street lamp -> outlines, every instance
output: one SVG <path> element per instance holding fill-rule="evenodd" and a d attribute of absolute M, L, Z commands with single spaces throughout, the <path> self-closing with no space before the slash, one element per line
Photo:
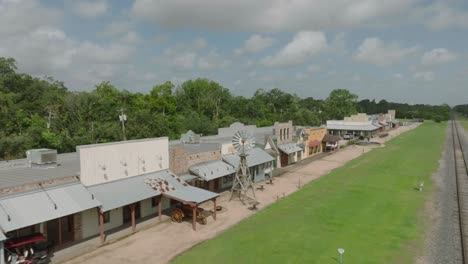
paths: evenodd
<path fill-rule="evenodd" d="M 343 255 L 345 251 L 344 249 L 340 248 L 339 247 L 338 251 L 340 255 L 340 262 L 338 263 L 342 264 L 343 262 Z"/>

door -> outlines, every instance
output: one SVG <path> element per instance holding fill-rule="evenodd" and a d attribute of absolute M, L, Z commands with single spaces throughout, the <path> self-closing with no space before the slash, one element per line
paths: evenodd
<path fill-rule="evenodd" d="M 130 204 L 129 206 L 125 206 L 123 209 L 123 222 L 124 224 L 129 223 L 131 223 L 131 211 Z M 135 219 L 139 219 L 141 216 L 140 203 L 138 202 L 134 204 L 135 206 Z"/>
<path fill-rule="evenodd" d="M 47 240 L 55 246 L 59 246 L 65 243 L 74 241 L 74 219 L 73 215 L 69 215 L 64 217 L 48 221 L 46 225 L 47 233 Z"/>
<path fill-rule="evenodd" d="M 61 233 L 61 240 L 62 244 L 65 243 L 74 241 L 74 226 L 73 215 L 71 215 L 64 217 L 60 218 L 60 222 L 61 226 L 60 225 Z"/>
<path fill-rule="evenodd" d="M 288 165 L 288 155 L 282 152 L 281 153 L 281 167 L 284 167 Z"/>
<path fill-rule="evenodd" d="M 47 222 L 46 226 L 47 228 L 47 241 L 53 245 L 55 246 L 59 245 L 59 239 L 60 241 L 59 234 L 59 219 L 55 219 Z"/>

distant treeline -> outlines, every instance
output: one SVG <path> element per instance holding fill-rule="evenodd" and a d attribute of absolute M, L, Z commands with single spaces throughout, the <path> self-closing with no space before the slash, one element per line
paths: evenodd
<path fill-rule="evenodd" d="M 365 99 L 367 100 L 362 100 L 358 103 L 362 112 L 369 113 L 383 113 L 390 109 L 396 110 L 396 118 L 406 119 L 421 118 L 434 120 L 438 122 L 448 120 L 450 116 L 451 107 L 447 104 L 439 105 L 418 104 L 412 105 L 399 103 L 387 102 L 386 100 L 382 100 L 377 103 L 373 100 L 369 100 Z"/>
<path fill-rule="evenodd" d="M 468 117 L 468 104 L 463 104 L 465 105 L 458 105 L 453 108 L 454 111 L 466 117 Z"/>
<path fill-rule="evenodd" d="M 276 121 L 292 120 L 296 125 L 320 125 L 328 119 L 340 119 L 345 116 L 359 112 L 376 113 L 385 112 L 389 109 L 396 109 L 398 117 L 405 118 L 415 117 L 448 119 L 449 106 L 441 106 L 397 104 L 384 101 L 377 103 L 367 100 L 357 101 L 358 97 L 344 89 L 333 90 L 326 100 L 318 100 L 311 97 L 305 98 L 276 89 L 268 90 L 258 89 L 251 98 L 233 95 L 228 89 L 213 81 L 205 79 L 188 80 L 177 87 L 170 82 L 157 85 L 148 93 L 135 93 L 115 88 L 110 82 L 103 82 L 95 86 L 93 90 L 88 92 L 69 91 L 62 82 L 49 78 L 35 78 L 27 74 L 18 73 L 14 59 L 0 57 L 0 159 L 9 159 L 22 157 L 27 149 L 43 147 L 56 149 L 60 152 L 71 152 L 78 145 L 122 140 L 123 136 L 119 115 L 123 111 L 127 117 L 125 124 L 126 138 L 130 139 L 165 136 L 175 139 L 190 129 L 205 135 L 216 133 L 218 127 L 227 126 L 236 121 L 259 126 L 270 126 Z"/>

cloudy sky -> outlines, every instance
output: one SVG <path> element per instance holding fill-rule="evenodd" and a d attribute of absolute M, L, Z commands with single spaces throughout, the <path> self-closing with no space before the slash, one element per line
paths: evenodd
<path fill-rule="evenodd" d="M 72 90 L 90 90 L 99 82 L 108 80 L 121 89 L 146 93 L 156 84 L 169 80 L 179 84 L 187 79 L 205 77 L 217 81 L 237 95 L 251 96 L 257 88 L 271 89 L 275 87 L 306 97 L 325 98 L 332 89 L 346 88 L 364 98 L 412 103 L 455 104 L 468 103 L 468 1 L 458 0 L 248 0 L 135 0 L 64 0 L 0 0 L 0 56 L 16 58 L 20 71 L 37 76 L 49 76 L 62 81 Z"/>

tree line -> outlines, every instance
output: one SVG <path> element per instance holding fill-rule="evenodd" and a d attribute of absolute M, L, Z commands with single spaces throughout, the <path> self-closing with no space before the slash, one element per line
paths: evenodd
<path fill-rule="evenodd" d="M 358 96 L 344 89 L 333 90 L 325 101 L 310 97 L 302 98 L 275 88 L 270 90 L 258 89 L 251 98 L 233 95 L 228 89 L 213 81 L 201 78 L 187 81 L 177 86 L 169 81 L 154 86 L 149 93 L 141 93 L 118 89 L 109 82 L 103 82 L 95 86 L 93 90 L 84 92 L 69 91 L 64 83 L 50 78 L 37 78 L 25 73 L 18 73 L 15 59 L 0 57 L 0 159 L 10 159 L 22 157 L 27 149 L 38 148 L 55 148 L 61 153 L 75 151 L 76 145 L 117 141 L 122 140 L 123 136 L 119 115 L 124 112 L 127 117 L 125 124 L 126 139 L 166 136 L 174 140 L 189 129 L 204 135 L 215 134 L 218 127 L 225 127 L 236 121 L 259 126 L 270 126 L 276 121 L 284 121 L 291 120 L 297 125 L 317 126 L 329 119 L 341 119 L 345 116 L 359 112 L 376 113 L 396 109 L 399 117 L 419 117 L 426 118 L 445 109 L 449 106 L 411 105 L 363 100 L 358 102 Z"/>

